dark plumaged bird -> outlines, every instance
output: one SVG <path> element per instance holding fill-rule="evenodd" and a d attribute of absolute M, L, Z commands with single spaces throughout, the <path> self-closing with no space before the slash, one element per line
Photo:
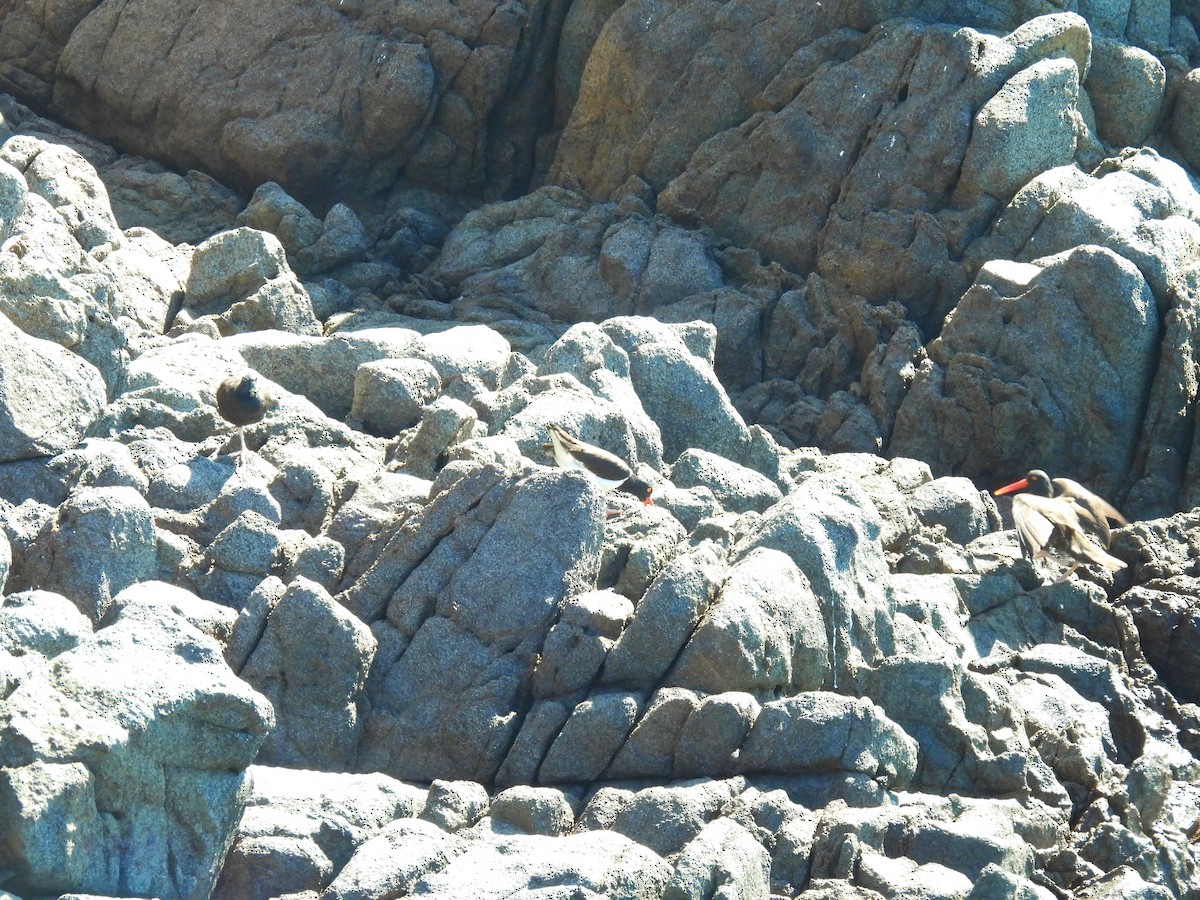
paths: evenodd
<path fill-rule="evenodd" d="M 579 440 L 559 425 L 551 424 L 548 428 L 551 440 L 550 448 L 557 464 L 562 468 L 583 471 L 595 483 L 606 490 L 616 490 L 633 495 L 647 505 L 654 505 L 651 498 L 652 487 L 645 481 L 635 476 L 631 467 L 615 454 L 601 448 Z"/>
<path fill-rule="evenodd" d="M 232 376 L 222 381 L 216 389 L 216 396 L 218 412 L 227 421 L 237 427 L 240 448 L 238 460 L 240 466 L 241 456 L 245 451 L 244 427 L 261 421 L 268 410 L 275 405 L 275 398 L 253 373 Z"/>
<path fill-rule="evenodd" d="M 1023 552 L 1032 558 L 1048 556 L 1052 551 L 1063 551 L 1073 559 L 1072 566 L 1057 581 L 1063 582 L 1082 564 L 1090 562 L 1112 571 L 1125 568 L 1125 563 L 1107 553 L 1111 535 L 1109 519 L 1123 525 L 1127 521 L 1111 504 L 1073 480 L 1065 478 L 1050 479 L 1043 470 L 1031 470 L 1023 479 L 995 490 L 995 496 L 1021 491 L 1013 500 L 1013 517 Z"/>

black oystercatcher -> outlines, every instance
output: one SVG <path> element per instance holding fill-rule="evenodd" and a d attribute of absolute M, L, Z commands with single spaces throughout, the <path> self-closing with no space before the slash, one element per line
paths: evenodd
<path fill-rule="evenodd" d="M 1033 558 L 1048 556 L 1052 551 L 1062 550 L 1072 558 L 1072 565 L 1055 583 L 1064 582 L 1082 563 L 1091 562 L 1113 571 L 1125 568 L 1126 564 L 1106 552 L 1111 536 L 1110 519 L 1120 524 L 1126 524 L 1126 520 L 1111 504 L 1073 480 L 1065 478 L 1050 479 L 1043 470 L 1030 470 L 1025 478 L 993 491 L 997 496 L 1018 491 L 1030 491 L 1013 497 L 1013 517 L 1023 552 Z"/>
<path fill-rule="evenodd" d="M 275 405 L 275 398 L 252 372 L 242 375 L 232 376 L 222 381 L 216 389 L 216 396 L 218 412 L 227 421 L 237 427 L 240 449 L 236 463 L 241 464 L 241 454 L 245 453 L 244 427 L 261 421 L 268 410 Z"/>
<path fill-rule="evenodd" d="M 654 505 L 651 498 L 652 488 L 648 483 L 634 475 L 630 466 L 617 456 L 606 450 L 579 440 L 559 425 L 551 424 L 548 428 L 551 440 L 551 448 L 556 463 L 562 468 L 583 471 L 595 483 L 606 490 L 618 490 L 635 496 L 646 505 Z"/>

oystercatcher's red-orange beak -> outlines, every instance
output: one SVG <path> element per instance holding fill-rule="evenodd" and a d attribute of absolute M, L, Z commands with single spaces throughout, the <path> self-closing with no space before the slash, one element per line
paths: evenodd
<path fill-rule="evenodd" d="M 998 496 L 1013 492 L 1028 487 L 1029 482 L 1027 477 L 1020 480 L 997 489 L 993 492 L 994 496 Z"/>
<path fill-rule="evenodd" d="M 650 506 L 654 505 L 653 501 L 651 497 L 646 497 L 642 503 L 646 506 Z"/>

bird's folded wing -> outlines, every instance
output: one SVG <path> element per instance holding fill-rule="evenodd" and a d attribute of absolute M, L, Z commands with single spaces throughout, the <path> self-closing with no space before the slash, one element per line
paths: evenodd
<path fill-rule="evenodd" d="M 1015 525 L 1022 542 L 1029 550 L 1031 554 L 1035 554 L 1046 548 L 1054 532 L 1055 524 L 1047 516 L 1039 501 L 1044 499 L 1035 495 L 1021 495 L 1013 505 L 1013 517 Z"/>
<path fill-rule="evenodd" d="M 1071 497 L 1083 506 L 1097 521 L 1102 522 L 1104 518 L 1110 519 L 1122 525 L 1128 524 L 1126 518 L 1111 504 L 1103 498 L 1073 480 L 1064 478 L 1056 478 L 1053 482 L 1061 493 Z"/>

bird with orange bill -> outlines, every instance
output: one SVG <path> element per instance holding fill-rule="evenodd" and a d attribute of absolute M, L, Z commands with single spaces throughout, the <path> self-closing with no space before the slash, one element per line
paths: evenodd
<path fill-rule="evenodd" d="M 1124 569 L 1127 564 L 1107 552 L 1111 536 L 1110 520 L 1124 526 L 1126 519 L 1115 507 L 1077 482 L 1067 478 L 1050 478 L 1042 469 L 1028 471 L 1024 478 L 995 490 L 996 496 L 1019 492 L 1013 499 L 1012 514 L 1023 553 L 1033 559 L 1051 556 L 1055 552 L 1062 552 L 1072 559 L 1071 567 L 1054 583 L 1064 582 L 1080 565 L 1091 563 L 1110 571 Z"/>

